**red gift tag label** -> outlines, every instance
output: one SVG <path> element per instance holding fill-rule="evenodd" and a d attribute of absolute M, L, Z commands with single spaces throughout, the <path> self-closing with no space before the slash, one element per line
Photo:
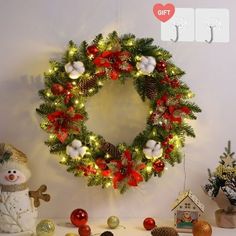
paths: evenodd
<path fill-rule="evenodd" d="M 175 12 L 175 7 L 174 5 L 169 3 L 165 5 L 163 5 L 159 3 L 153 6 L 153 12 L 156 18 L 161 21 L 164 22 L 168 21 L 174 14 Z"/>

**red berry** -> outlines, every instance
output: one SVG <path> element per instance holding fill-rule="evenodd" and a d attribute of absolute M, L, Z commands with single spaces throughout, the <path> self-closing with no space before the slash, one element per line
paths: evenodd
<path fill-rule="evenodd" d="M 173 135 L 171 133 L 169 136 L 169 139 L 172 139 L 173 137 Z"/>
<path fill-rule="evenodd" d="M 170 144 L 169 147 L 171 149 L 175 148 L 174 147 L 174 145 Z"/>
<path fill-rule="evenodd" d="M 143 225 L 146 230 L 152 230 L 156 225 L 155 220 L 153 218 L 149 217 L 145 219 L 144 218 Z"/>
<path fill-rule="evenodd" d="M 95 56 L 99 51 L 99 50 L 96 45 L 90 45 L 92 46 L 88 46 L 87 49 L 87 54 L 90 55 L 94 55 Z"/>
<path fill-rule="evenodd" d="M 80 236 L 90 236 L 91 234 L 91 229 L 89 225 L 82 225 L 81 227 L 80 225 L 78 232 Z"/>
<path fill-rule="evenodd" d="M 166 66 L 167 66 L 165 61 L 159 61 L 156 65 L 157 70 L 160 72 L 164 72 L 166 70 Z"/>
<path fill-rule="evenodd" d="M 169 154 L 165 154 L 164 158 L 167 159 L 171 158 L 170 157 L 170 155 Z"/>
<path fill-rule="evenodd" d="M 54 83 L 51 88 L 52 93 L 55 95 L 60 95 L 64 93 L 64 88 L 61 84 L 55 83 Z"/>
<path fill-rule="evenodd" d="M 153 163 L 153 167 L 156 172 L 159 173 L 163 171 L 165 167 L 165 163 L 161 160 L 160 159 L 158 160 L 157 161 Z"/>

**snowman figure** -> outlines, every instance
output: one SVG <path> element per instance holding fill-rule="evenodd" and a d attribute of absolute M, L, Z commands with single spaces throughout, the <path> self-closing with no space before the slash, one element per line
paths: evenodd
<path fill-rule="evenodd" d="M 40 187 L 37 191 L 29 191 L 28 184 L 31 174 L 30 170 L 27 164 L 27 158 L 25 154 L 18 150 L 14 147 L 8 144 L 0 144 L 0 232 L 9 233 L 16 233 L 30 231 L 33 233 L 35 231 L 35 227 L 37 216 L 37 208 L 40 204 L 39 199 L 49 201 L 51 197 L 47 194 L 43 194 L 46 190 L 46 186 L 44 185 Z"/>

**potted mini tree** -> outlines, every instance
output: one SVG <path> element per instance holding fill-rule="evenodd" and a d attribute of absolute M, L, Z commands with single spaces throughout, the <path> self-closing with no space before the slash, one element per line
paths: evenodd
<path fill-rule="evenodd" d="M 225 228 L 236 228 L 236 160 L 233 158 L 234 152 L 231 152 L 231 143 L 232 142 L 228 141 L 228 145 L 225 149 L 225 151 L 221 157 L 220 155 L 220 164 L 213 173 L 208 168 L 209 176 L 209 182 L 203 188 L 206 193 L 214 200 L 215 200 L 217 204 L 220 208 L 215 212 L 216 222 L 217 226 Z"/>

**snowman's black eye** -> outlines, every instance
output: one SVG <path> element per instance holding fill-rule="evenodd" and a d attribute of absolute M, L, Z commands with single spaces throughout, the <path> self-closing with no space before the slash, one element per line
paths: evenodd
<path fill-rule="evenodd" d="M 8 171 L 9 175 L 11 172 L 12 171 Z"/>
<path fill-rule="evenodd" d="M 16 174 L 16 171 L 13 171 L 14 174 Z"/>

